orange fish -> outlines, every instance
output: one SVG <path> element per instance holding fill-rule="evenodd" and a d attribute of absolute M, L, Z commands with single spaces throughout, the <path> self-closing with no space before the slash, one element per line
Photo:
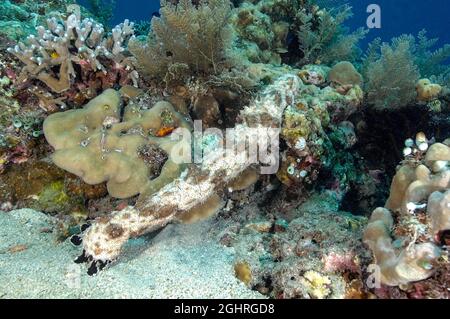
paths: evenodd
<path fill-rule="evenodd" d="M 163 137 L 168 135 L 172 133 L 175 129 L 175 127 L 162 127 L 157 131 L 155 135 L 158 137 Z"/>

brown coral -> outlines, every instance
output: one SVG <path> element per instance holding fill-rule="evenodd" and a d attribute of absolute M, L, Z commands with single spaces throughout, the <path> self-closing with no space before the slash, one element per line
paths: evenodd
<path fill-rule="evenodd" d="M 432 100 L 437 98 L 442 90 L 442 87 L 438 84 L 431 83 L 431 81 L 427 79 L 422 79 L 417 82 L 416 88 L 417 94 L 417 99 L 420 101 L 424 102 L 428 102 Z"/>
<path fill-rule="evenodd" d="M 417 153 L 416 157 L 409 155 L 402 164 L 392 182 L 389 198 L 386 203 L 386 208 L 378 208 L 374 211 L 364 234 L 364 241 L 374 253 L 375 261 L 380 268 L 381 283 L 391 286 L 404 285 L 429 278 L 436 270 L 437 261 L 442 253 L 438 245 L 446 243 L 443 234 L 447 233 L 450 227 L 450 216 L 448 208 L 449 203 L 450 171 L 448 165 L 450 158 L 450 146 L 440 143 L 435 143 L 427 149 L 422 147 L 425 151 Z M 390 233 L 395 225 L 395 234 L 406 238 L 409 242 L 401 247 L 395 247 Z M 419 147 L 427 140 L 419 133 L 416 141 Z M 398 214 L 395 223 L 390 210 Z"/>
<path fill-rule="evenodd" d="M 336 84 L 341 86 L 350 85 L 362 85 L 362 77 L 360 73 L 356 70 L 352 63 L 347 61 L 343 61 L 336 64 L 330 71 L 328 75 L 329 81 Z"/>
<path fill-rule="evenodd" d="M 71 110 L 49 116 L 44 123 L 44 132 L 48 142 L 57 150 L 52 156 L 54 163 L 58 166 L 80 177 L 89 184 L 98 184 L 106 181 L 109 193 L 114 197 L 127 198 L 142 193 L 150 194 L 158 190 L 179 175 L 182 166 L 174 162 L 169 154 L 178 141 L 171 141 L 170 137 L 158 137 L 158 132 L 162 129 L 182 127 L 189 128 L 189 124 L 166 102 L 159 102 L 148 111 L 139 111 L 132 104 L 127 107 L 120 123 L 120 97 L 117 91 L 107 89 L 103 94 L 89 102 L 82 110 Z M 160 176 L 150 180 L 150 173 L 154 170 L 153 163 L 147 163 L 140 155 L 140 150 L 148 144 L 155 145 L 165 151 L 169 157 L 162 168 Z"/>

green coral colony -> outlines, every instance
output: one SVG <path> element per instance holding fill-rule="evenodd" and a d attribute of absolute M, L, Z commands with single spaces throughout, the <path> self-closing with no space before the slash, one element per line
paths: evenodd
<path fill-rule="evenodd" d="M 362 54 L 357 44 L 369 32 L 363 28 L 349 33 L 343 24 L 351 15 L 351 6 L 328 9 L 311 0 L 181 0 L 177 1 L 161 0 L 160 16 L 136 25 L 128 20 L 111 29 L 105 26 L 113 11 L 101 12 L 98 1 L 94 1 L 90 12 L 68 0 L 42 1 L 3 1 L 0 6 L 0 210 L 29 207 L 57 216 L 60 241 L 77 231 L 82 239 L 82 253 L 77 261 L 87 262 L 90 275 L 121 257 L 126 241 L 174 223 L 191 223 L 214 216 L 218 225 L 234 225 L 221 231 L 220 243 L 235 249 L 234 273 L 246 286 L 272 298 L 370 298 L 395 296 L 424 297 L 449 298 L 449 263 L 446 248 L 450 239 L 450 70 L 445 62 L 450 56 L 450 44 L 434 50 L 436 39 L 428 39 L 426 32 L 398 36 L 387 44 L 376 38 Z M 233 127 L 237 140 L 243 141 L 254 128 L 277 129 L 279 168 L 271 174 L 263 174 L 258 163 L 245 162 L 245 150 L 231 155 L 219 147 L 217 133 Z M 204 129 L 216 128 L 216 132 L 207 133 L 200 139 L 200 152 L 213 154 L 201 163 L 179 162 L 178 157 L 191 159 L 196 141 L 173 139 L 180 132 L 193 132 L 199 119 Z M 367 278 L 375 265 L 381 290 L 369 285 Z M 90 218 L 90 228 L 79 227 Z"/>

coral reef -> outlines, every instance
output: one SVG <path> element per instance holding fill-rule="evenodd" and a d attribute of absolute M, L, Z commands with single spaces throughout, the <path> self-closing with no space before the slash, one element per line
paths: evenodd
<path fill-rule="evenodd" d="M 314 85 L 301 83 L 296 95 L 296 104 L 289 105 L 284 111 L 281 137 L 286 143 L 288 147 L 283 153 L 281 167 L 277 175 L 282 182 L 288 186 L 295 186 L 300 193 L 304 190 L 301 185 L 311 184 L 318 178 L 321 167 L 335 164 L 335 162 L 326 160 L 331 158 L 334 150 L 326 131 L 327 129 L 342 130 L 343 126 L 338 124 L 347 120 L 350 115 L 358 110 L 362 103 L 363 95 L 361 88 L 357 85 L 348 84 L 344 92 L 340 87 L 335 89 L 329 86 L 322 89 Z M 311 82 L 312 74 L 326 74 L 326 71 L 314 71 L 310 66 L 298 72 L 303 79 L 307 73 L 306 83 Z M 346 127 L 348 139 L 344 148 L 350 148 L 356 141 L 351 124 Z M 350 137 L 353 133 L 354 138 Z"/>
<path fill-rule="evenodd" d="M 180 106 L 192 115 L 194 119 L 201 119 L 206 127 L 214 126 L 219 127 L 226 123 L 233 127 L 240 108 L 246 103 L 257 84 L 259 79 L 246 70 L 244 64 L 233 50 L 233 31 L 229 23 L 231 12 L 231 5 L 229 0 L 222 0 L 202 1 L 197 5 L 188 0 L 183 0 L 175 4 L 167 1 L 161 1 L 160 17 L 153 17 L 151 21 L 151 29 L 147 37 L 133 37 L 129 43 L 129 49 L 136 60 L 137 70 L 148 83 L 164 92 L 163 94 L 171 96 L 170 102 Z M 231 112 L 223 112 L 230 108 Z"/>
<path fill-rule="evenodd" d="M 231 190 L 239 190 L 253 183 L 236 183 L 235 177 L 242 176 L 250 180 L 242 154 L 224 155 L 219 151 L 199 168 L 191 167 L 180 175 L 179 169 L 169 178 L 165 178 L 165 165 L 160 173 L 165 182 L 148 192 L 148 186 L 154 183 L 145 172 L 150 168 L 137 155 L 137 148 L 144 139 L 139 134 L 148 134 L 146 125 L 152 125 L 154 135 L 167 133 L 160 124 L 165 119 L 159 109 L 161 105 L 171 105 L 162 101 L 133 121 L 128 118 L 130 104 L 125 109 L 123 122 L 118 122 L 118 94 L 110 89 L 81 109 L 51 115 L 44 123 L 44 132 L 49 143 L 57 149 L 52 159 L 59 166 L 81 177 L 90 184 L 106 181 L 111 196 L 124 198 L 140 194 L 136 206 L 126 208 L 101 218 L 89 229 L 84 237 L 84 254 L 95 260 L 90 269 L 90 273 L 117 257 L 124 242 L 128 239 L 156 229 L 176 220 L 191 222 L 210 215 L 222 207 L 222 199 L 215 193 L 225 185 Z M 317 178 L 324 159 L 331 150 L 325 151 L 325 145 L 330 145 L 325 129 L 328 125 L 335 126 L 345 136 L 344 149 L 352 146 L 355 139 L 351 124 L 345 124 L 345 119 L 360 106 L 362 98 L 358 84 L 351 87 L 345 94 L 330 87 L 322 89 L 313 85 L 304 84 L 298 76 L 287 73 L 265 89 L 260 96 L 241 112 L 242 124 L 235 127 L 239 136 L 247 137 L 247 128 L 259 126 L 281 128 L 283 138 L 290 148 L 284 152 L 281 169 L 278 176 L 288 186 L 297 185 L 296 191 L 301 193 L 303 185 L 312 184 Z M 294 172 L 290 174 L 290 168 L 285 163 L 293 163 Z M 125 149 L 121 140 L 128 138 Z M 168 133 L 179 124 L 169 126 Z M 165 150 L 170 160 L 170 148 Z M 280 172 L 285 172 L 290 175 L 286 178 Z M 149 152 L 152 159 L 157 156 Z M 327 165 L 333 166 L 331 159 Z"/>
<path fill-rule="evenodd" d="M 287 38 L 290 27 L 289 23 L 280 19 L 277 10 L 281 9 L 272 1 L 246 1 L 233 11 L 231 22 L 234 26 L 239 39 L 238 44 L 241 52 L 249 61 L 258 63 L 259 62 L 265 63 L 280 64 L 282 60 L 281 54 L 288 52 L 287 43 Z"/>
<path fill-rule="evenodd" d="M 9 63 L 4 63 L 0 76 L 4 75 L 0 81 L 0 173 L 2 173 L 11 165 L 25 163 L 39 147 L 42 134 L 41 127 L 43 119 L 42 111 L 30 108 L 22 108 L 20 104 L 20 99 L 15 98 L 16 94 L 10 77 L 14 78 L 14 74 Z"/>
<path fill-rule="evenodd" d="M 245 171 L 248 165 L 242 158 L 245 154 L 233 154 L 229 155 L 217 150 L 212 157 L 203 162 L 199 168 L 191 167 L 178 178 L 153 194 L 141 195 L 135 207 L 129 207 L 98 220 L 86 233 L 83 238 L 84 255 L 79 260 L 84 261 L 87 255 L 94 260 L 89 271 L 94 272 L 119 255 L 121 247 L 128 238 L 137 236 L 156 229 L 176 220 L 187 221 L 195 220 L 204 216 L 209 216 L 222 206 L 222 202 L 216 192 L 220 194 L 225 184 L 229 188 L 238 190 L 244 187 L 236 187 L 235 178 L 239 176 L 249 176 Z M 274 84 L 267 87 L 258 98 L 242 111 L 240 116 L 243 120 L 243 124 L 236 126 L 237 135 L 245 138 L 248 134 L 247 129 L 261 125 L 286 129 L 286 115 L 297 110 L 304 92 L 316 91 L 319 96 L 323 94 L 323 100 L 314 96 L 309 100 L 304 100 L 305 104 L 311 103 L 311 111 L 300 109 L 310 116 L 321 113 L 317 111 L 322 107 L 322 121 L 330 122 L 327 111 L 327 101 L 343 101 L 349 98 L 329 88 L 323 92 L 315 86 L 310 87 L 302 83 L 299 77 L 291 74 L 287 74 L 278 79 Z M 303 165 L 303 159 L 307 164 L 309 156 L 300 154 L 295 162 L 298 165 Z M 327 138 L 322 128 L 318 127 L 321 136 Z M 321 119 L 310 121 L 319 126 Z M 360 100 L 354 99 L 355 106 L 359 105 Z M 311 181 L 310 176 L 301 176 L 302 180 L 306 178 Z M 312 138 L 310 144 L 316 139 Z M 69 162 L 65 158 L 64 163 Z M 305 124 L 310 123 L 305 120 Z"/>
<path fill-rule="evenodd" d="M 88 0 L 91 12 L 69 0 L 7 0 L 0 2 L 0 208 L 6 215 L 15 209 L 29 207 L 50 215 L 54 225 L 41 231 L 61 242 L 73 235 L 70 241 L 84 250 L 75 262 L 87 262 L 90 276 L 125 254 L 125 261 L 112 271 L 128 267 L 127 257 L 136 253 L 134 243 L 144 243 L 150 238 L 162 241 L 180 231 L 188 237 L 189 224 L 209 219 L 193 226 L 197 243 L 203 235 L 196 231 L 206 225 L 202 233 L 225 246 L 228 277 L 268 298 L 448 298 L 450 277 L 447 248 L 450 241 L 450 141 L 450 99 L 449 44 L 436 49 L 437 39 L 429 39 L 423 30 L 417 36 L 403 35 L 384 43 L 376 38 L 362 56 L 357 43 L 368 31 L 361 29 L 349 33 L 344 23 L 353 14 L 348 4 L 333 8 L 335 1 L 298 0 L 161 0 L 160 12 L 149 21 L 134 23 L 127 20 L 110 30 L 109 23 L 115 0 Z M 25 255 L 35 247 L 15 241 L 4 248 L 5 254 Z M 128 239 L 149 235 L 126 246 Z M 370 279 L 382 285 L 373 287 Z M 145 253 L 151 256 L 154 246 Z"/>
<path fill-rule="evenodd" d="M 332 9 L 319 8 L 315 1 L 260 0 L 258 1 L 245 1 L 235 9 L 231 20 L 238 35 L 238 46 L 241 52 L 249 61 L 276 64 L 286 61 L 300 65 L 316 63 L 330 63 L 353 58 L 356 50 L 356 43 L 366 35 L 366 30 L 360 29 L 348 35 L 342 24 L 352 15 L 350 6 L 344 6 L 336 10 Z"/>
<path fill-rule="evenodd" d="M 404 285 L 429 278 L 436 270 L 441 252 L 440 245 L 447 245 L 446 240 L 449 224 L 448 205 L 449 173 L 450 147 L 447 140 L 443 143 L 435 143 L 429 146 L 428 141 L 423 133 L 418 133 L 415 141 L 410 139 L 405 142 L 406 146 L 404 152 L 406 158 L 399 168 L 392 182 L 390 195 L 384 208 L 378 208 L 373 212 L 364 234 L 364 241 L 373 252 L 376 264 L 380 267 L 381 283 L 390 286 Z M 393 242 L 391 235 L 394 225 L 394 220 L 391 211 L 396 214 L 394 235 L 397 240 Z"/>
<path fill-rule="evenodd" d="M 47 16 L 55 13 L 59 11 L 65 11 L 66 6 L 75 3 L 71 0 L 18 0 L 5 0 L 0 3 L 0 35 L 5 36 L 14 41 L 19 41 L 36 32 L 35 28 L 44 22 Z M 83 10 L 84 13 L 87 10 Z"/>
<path fill-rule="evenodd" d="M 107 33 L 103 26 L 91 18 L 89 13 L 75 5 L 63 1 L 59 6 L 57 11 L 52 11 L 44 15 L 37 20 L 33 32 L 29 32 L 27 38 L 21 38 L 18 43 L 8 42 L 8 50 L 10 57 L 4 61 L 11 60 L 8 67 L 8 76 L 12 83 L 15 97 L 20 99 L 23 104 L 35 104 L 46 113 L 52 113 L 61 109 L 81 106 L 88 100 L 93 98 L 103 90 L 119 85 L 131 84 L 135 86 L 139 85 L 139 77 L 132 63 L 132 59 L 126 49 L 127 43 L 133 32 L 133 24 L 126 21 Z"/>
<path fill-rule="evenodd" d="M 350 216 L 350 214 L 338 211 L 338 202 L 330 192 L 314 195 L 304 203 L 290 212 L 291 216 L 287 216 L 278 211 L 264 213 L 253 203 L 248 204 L 249 216 L 234 216 L 231 220 L 226 220 L 226 227 L 221 236 L 232 238 L 230 245 L 236 250 L 235 265 L 236 274 L 247 286 L 273 298 L 285 299 L 290 298 L 320 299 L 329 298 L 347 298 L 353 291 L 353 287 L 358 283 L 363 286 L 363 268 L 367 255 L 360 238 L 366 218 Z M 361 295 L 354 298 L 367 298 L 369 292 L 364 289 L 358 289 Z"/>
<path fill-rule="evenodd" d="M 247 169 L 250 164 L 246 159 L 246 152 L 228 152 L 223 149 L 217 149 L 203 161 L 200 167 L 192 166 L 182 173 L 180 177 L 168 184 L 152 195 L 147 197 L 142 197 L 135 207 L 128 207 L 121 211 L 113 212 L 109 216 L 97 220 L 87 231 L 83 237 L 84 252 L 79 261 L 93 260 L 90 267 L 89 272 L 94 273 L 108 262 L 117 258 L 124 243 L 131 237 L 135 237 L 159 228 L 177 220 L 182 220 L 187 216 L 191 219 L 193 215 L 211 215 L 220 207 L 217 192 L 222 192 L 226 185 L 236 179 Z M 298 88 L 300 78 L 290 75 L 286 75 L 264 91 L 259 99 L 243 110 L 242 116 L 246 123 L 235 127 L 235 136 L 244 139 L 250 134 L 248 130 L 249 126 L 261 124 L 270 124 L 275 127 L 281 125 L 283 111 L 293 100 L 289 98 L 279 99 L 278 95 L 292 97 Z"/>

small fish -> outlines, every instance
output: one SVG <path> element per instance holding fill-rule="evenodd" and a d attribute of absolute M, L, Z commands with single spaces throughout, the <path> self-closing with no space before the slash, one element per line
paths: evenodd
<path fill-rule="evenodd" d="M 156 132 L 155 136 L 159 137 L 163 137 L 168 135 L 174 131 L 175 129 L 175 127 L 162 127 Z"/>
<path fill-rule="evenodd" d="M 275 52 L 282 54 L 288 53 L 289 52 L 287 48 L 278 48 L 274 50 L 277 51 Z"/>

